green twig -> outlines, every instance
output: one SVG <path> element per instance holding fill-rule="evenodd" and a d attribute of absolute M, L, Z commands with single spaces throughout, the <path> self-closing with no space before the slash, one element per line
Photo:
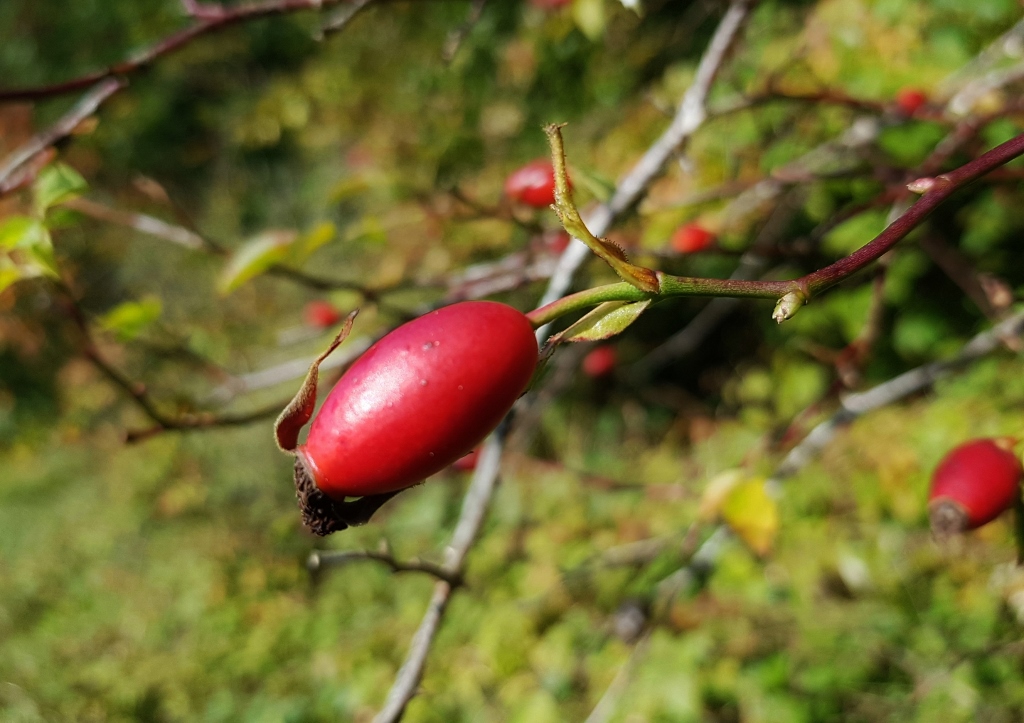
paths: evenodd
<path fill-rule="evenodd" d="M 828 266 L 795 280 L 765 281 L 680 277 L 652 271 L 658 283 L 655 290 L 637 286 L 633 281 L 592 288 L 562 298 L 526 314 L 536 329 L 562 316 L 610 301 L 635 301 L 683 296 L 708 296 L 773 298 L 778 301 L 772 317 L 780 323 L 789 318 L 814 296 L 870 265 L 926 220 L 933 211 L 956 191 L 995 169 L 1024 154 L 1024 134 L 1020 134 L 959 168 L 937 177 L 915 181 L 913 187 L 927 189 L 922 197 L 871 241 L 853 253 Z M 578 237 L 577 231 L 585 236 L 589 235 L 575 211 L 575 207 L 559 198 L 558 207 L 567 231 Z M 557 126 L 549 126 L 547 131 L 552 142 L 553 158 L 561 155 L 561 138 Z M 608 261 L 594 246 L 602 243 L 596 240 L 588 246 Z M 563 157 L 560 186 L 565 184 Z M 556 163 L 556 179 L 559 171 Z"/>

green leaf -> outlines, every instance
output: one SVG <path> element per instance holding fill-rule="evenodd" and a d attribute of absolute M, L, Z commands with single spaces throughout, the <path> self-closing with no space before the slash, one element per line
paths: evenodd
<path fill-rule="evenodd" d="M 42 170 L 34 183 L 33 188 L 36 210 L 41 216 L 49 208 L 79 195 L 88 189 L 88 185 L 82 176 L 74 169 L 64 163 L 53 163 Z"/>
<path fill-rule="evenodd" d="M 295 250 L 293 258 L 296 263 L 301 263 L 306 260 L 317 250 L 336 238 L 337 230 L 335 224 L 328 221 L 320 223 L 311 230 L 301 236 L 295 243 Z"/>
<path fill-rule="evenodd" d="M 595 42 L 601 39 L 604 34 L 606 23 L 606 17 L 604 5 L 604 0 L 575 0 L 572 7 L 572 14 L 574 22 L 581 32 L 590 40 Z"/>
<path fill-rule="evenodd" d="M 12 216 L 0 225 L 0 248 L 11 250 L 22 250 L 26 264 L 39 273 L 28 273 L 27 275 L 44 274 L 55 278 L 59 275 L 49 231 L 41 220 L 24 216 Z M 27 276 L 24 268 L 21 272 L 21 277 Z"/>
<path fill-rule="evenodd" d="M 387 242 L 387 234 L 382 224 L 379 219 L 373 216 L 365 216 L 356 223 L 347 228 L 344 237 L 345 241 L 350 243 L 359 242 L 370 244 L 381 245 Z"/>
<path fill-rule="evenodd" d="M 59 272 L 53 250 L 48 231 L 45 232 L 45 242 L 34 245 L 25 249 L 27 256 L 26 262 L 30 267 L 34 267 L 42 274 L 55 278 L 59 278 Z"/>
<path fill-rule="evenodd" d="M 0 248 L 10 250 L 18 248 L 25 248 L 45 242 L 47 231 L 45 226 L 41 220 L 31 217 L 15 215 L 8 218 L 0 224 Z"/>
<path fill-rule="evenodd" d="M 568 328 L 551 341 L 556 344 L 565 341 L 576 342 L 605 340 L 619 334 L 636 321 L 651 302 L 650 298 L 642 301 L 634 302 L 615 301 L 603 303 Z"/>
<path fill-rule="evenodd" d="M 162 304 L 159 298 L 153 297 L 148 297 L 141 300 L 125 302 L 115 307 L 101 318 L 101 325 L 106 329 L 114 333 L 120 341 L 129 341 L 135 338 L 158 319 L 162 313 Z"/>
<path fill-rule="evenodd" d="M 25 277 L 20 268 L 9 258 L 5 256 L 0 256 L 0 293 L 18 281 Z"/>
<path fill-rule="evenodd" d="M 872 210 L 857 215 L 833 228 L 826 236 L 821 246 L 827 251 L 838 256 L 845 256 L 865 245 L 886 228 L 886 210 Z"/>
<path fill-rule="evenodd" d="M 297 236 L 294 231 L 280 230 L 270 230 L 262 233 L 245 242 L 232 256 L 225 267 L 218 282 L 218 289 L 221 294 L 226 295 L 232 292 L 251 279 L 264 273 L 270 268 L 285 259 Z"/>

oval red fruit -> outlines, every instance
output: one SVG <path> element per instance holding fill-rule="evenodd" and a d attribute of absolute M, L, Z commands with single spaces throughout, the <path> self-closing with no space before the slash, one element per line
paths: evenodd
<path fill-rule="evenodd" d="M 595 348 L 586 355 L 582 362 L 582 370 L 585 375 L 591 378 L 599 378 L 604 377 L 614 372 L 617 365 L 617 354 L 614 346 L 610 345 L 602 345 Z"/>
<path fill-rule="evenodd" d="M 911 116 L 927 102 L 927 96 L 922 90 L 915 88 L 904 88 L 898 91 L 896 98 L 896 103 L 900 110 L 906 115 Z"/>
<path fill-rule="evenodd" d="M 678 253 L 692 253 L 705 250 L 713 244 L 716 238 L 712 232 L 697 224 L 686 224 L 675 231 L 670 242 L 671 248 Z"/>
<path fill-rule="evenodd" d="M 553 165 L 548 160 L 538 159 L 516 170 L 507 178 L 504 188 L 506 196 L 513 200 L 529 206 L 541 208 L 551 205 L 555 202 L 555 181 Z"/>
<path fill-rule="evenodd" d="M 382 338 L 357 360 L 333 388 L 312 424 L 307 441 L 297 451 L 319 489 L 333 499 L 355 496 L 380 495 L 414 485 L 470 452 L 497 424 L 527 386 L 536 364 L 538 349 L 529 319 L 513 308 L 496 302 L 470 301 L 448 306 L 406 323 Z"/>
<path fill-rule="evenodd" d="M 333 305 L 326 301 L 322 300 L 315 300 L 308 303 L 304 309 L 304 319 L 309 326 L 322 329 L 334 326 L 341 320 L 342 315 Z"/>
<path fill-rule="evenodd" d="M 1011 450 L 1015 440 L 1005 439 L 978 439 L 959 445 L 945 456 L 934 472 L 929 499 L 929 506 L 932 528 L 936 536 L 942 537 L 979 527 L 991 521 L 1012 506 L 1020 491 L 1020 480 L 1023 473 L 1021 462 Z"/>

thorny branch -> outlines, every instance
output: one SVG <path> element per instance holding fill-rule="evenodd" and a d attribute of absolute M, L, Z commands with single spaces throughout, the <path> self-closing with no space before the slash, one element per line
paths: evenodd
<path fill-rule="evenodd" d="M 709 89 L 754 4 L 753 0 L 735 0 L 729 6 L 701 60 L 694 82 L 686 93 L 669 128 L 647 152 L 619 185 L 609 203 L 598 208 L 587 220 L 587 225 L 596 236 L 602 236 L 616 219 L 635 204 L 681 144 L 702 124 L 706 116 L 706 100 Z M 499 472 L 501 453 L 516 409 L 513 409 L 484 446 L 454 534 L 447 552 L 446 568 L 461 571 L 470 548 L 477 536 L 490 505 Z M 382 708 L 373 723 L 392 723 L 401 719 L 408 704 L 415 695 L 424 671 L 431 646 L 451 597 L 452 587 L 444 581 L 437 583 L 426 613 L 410 645 L 410 649 Z M 575 272 L 587 256 L 589 250 L 581 241 L 575 241 L 564 251 L 540 304 L 545 304 L 562 297 L 570 286 Z M 542 340 L 547 331 L 538 329 L 538 338 Z"/>

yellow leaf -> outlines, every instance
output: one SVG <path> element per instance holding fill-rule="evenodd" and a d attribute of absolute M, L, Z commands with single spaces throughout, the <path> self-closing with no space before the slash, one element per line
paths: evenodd
<path fill-rule="evenodd" d="M 735 487 L 743 480 L 745 475 L 742 470 L 730 469 L 719 474 L 711 480 L 704 491 L 698 511 L 698 515 L 701 520 L 707 522 L 717 519 L 726 499 Z"/>
<path fill-rule="evenodd" d="M 572 9 L 572 14 L 576 25 L 588 39 L 595 42 L 601 39 L 604 34 L 606 23 L 604 0 L 575 0 Z"/>
<path fill-rule="evenodd" d="M 300 237 L 295 244 L 294 262 L 300 263 L 306 260 L 317 250 L 335 239 L 337 232 L 335 224 L 325 220 Z"/>
<path fill-rule="evenodd" d="M 754 478 L 737 485 L 728 493 L 721 507 L 721 516 L 723 520 L 744 543 L 757 555 L 764 556 L 770 551 L 779 527 L 779 517 L 776 501 L 768 495 L 763 479 Z"/>
<path fill-rule="evenodd" d="M 608 339 L 622 332 L 635 321 L 651 303 L 650 299 L 637 302 L 624 302 L 620 301 L 606 302 L 600 305 L 557 336 L 554 343 L 568 342 L 596 341 Z"/>
<path fill-rule="evenodd" d="M 297 235 L 294 231 L 282 230 L 270 230 L 262 233 L 242 244 L 232 255 L 221 274 L 218 283 L 219 292 L 223 295 L 227 295 L 249 280 L 265 272 L 274 265 L 284 260 Z"/>

